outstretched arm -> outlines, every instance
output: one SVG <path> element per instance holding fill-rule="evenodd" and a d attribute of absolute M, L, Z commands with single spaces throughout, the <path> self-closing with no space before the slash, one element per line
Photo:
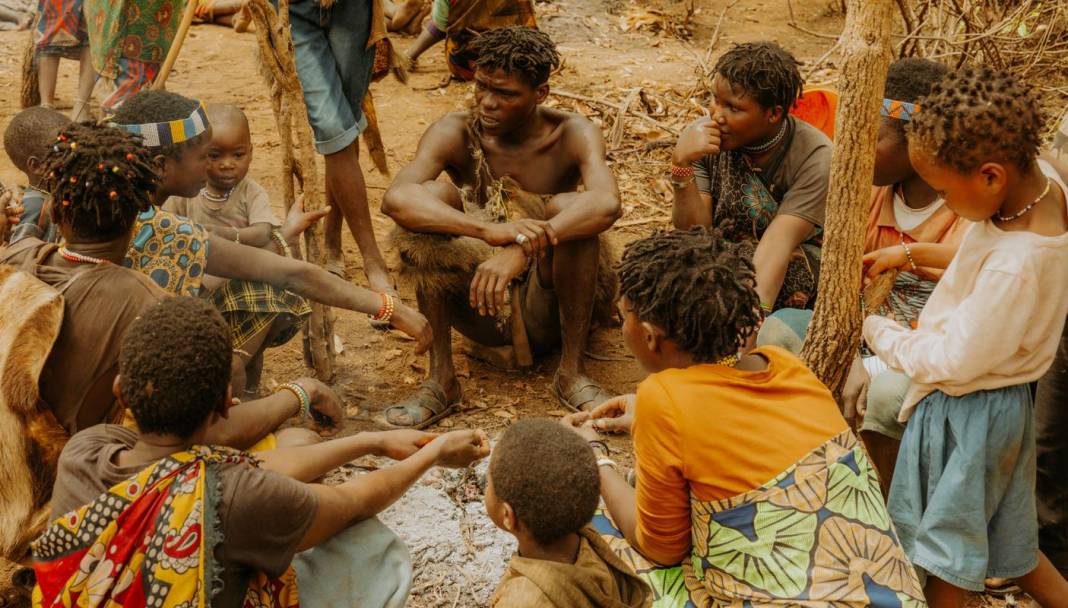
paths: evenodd
<path fill-rule="evenodd" d="M 773 307 L 782 287 L 792 255 L 799 245 L 807 239 L 814 229 L 814 223 L 797 216 L 779 214 L 775 217 L 769 225 L 756 248 L 753 259 L 756 276 L 756 290 L 764 307 Z"/>
<path fill-rule="evenodd" d="M 309 299 L 329 306 L 351 310 L 373 315 L 378 312 L 383 302 L 380 294 L 352 284 L 313 264 L 280 256 L 265 250 L 240 245 L 210 234 L 206 272 L 219 277 L 264 282 L 285 289 Z M 432 335 L 428 322 L 421 314 L 397 300 L 392 326 L 417 339 L 417 354 L 424 353 L 429 346 Z"/>

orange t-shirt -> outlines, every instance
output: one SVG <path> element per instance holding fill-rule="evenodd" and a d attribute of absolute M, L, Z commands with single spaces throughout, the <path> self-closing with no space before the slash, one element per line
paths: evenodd
<path fill-rule="evenodd" d="M 800 360 L 779 347 L 762 347 L 754 351 L 769 360 L 766 371 L 746 372 L 719 365 L 705 364 L 653 373 L 638 387 L 633 428 L 633 438 L 637 464 L 637 546 L 643 554 L 661 563 L 669 563 L 691 548 L 690 496 L 702 501 L 714 501 L 740 495 L 767 483 L 816 448 L 848 428 L 830 392 Z"/>
<path fill-rule="evenodd" d="M 898 226 L 894 210 L 894 195 L 896 186 L 873 187 L 865 238 L 865 254 L 881 248 L 899 246 L 903 236 L 906 243 L 935 243 L 955 245 L 959 246 L 971 222 L 959 217 L 944 204 L 928 218 L 911 230 L 904 231 Z M 946 269 L 926 267 L 919 267 L 917 274 L 923 278 L 938 282 Z"/>

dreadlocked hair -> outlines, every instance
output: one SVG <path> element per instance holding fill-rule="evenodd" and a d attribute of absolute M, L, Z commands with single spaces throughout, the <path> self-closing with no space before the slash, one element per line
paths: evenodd
<path fill-rule="evenodd" d="M 921 98 L 930 93 L 933 85 L 946 76 L 950 70 L 946 65 L 929 59 L 918 57 L 908 57 L 899 59 L 890 64 L 886 78 L 884 96 L 888 99 L 916 104 Z M 905 121 L 888 117 L 884 119 L 890 123 L 903 139 L 905 135 Z"/>
<path fill-rule="evenodd" d="M 142 146 L 139 137 L 107 126 L 84 123 L 70 125 L 59 134 L 46 158 L 43 187 L 52 194 L 51 216 L 53 223 L 68 225 L 73 234 L 83 239 L 99 242 L 110 240 L 127 233 L 135 223 L 138 214 L 149 209 L 158 180 L 150 151 Z"/>
<path fill-rule="evenodd" d="M 962 173 L 969 173 L 985 162 L 1007 162 L 1023 169 L 1031 166 L 1037 156 L 1041 142 L 1040 131 L 1045 120 L 1037 99 L 1031 88 L 1007 72 L 997 71 L 984 66 L 967 68 L 950 74 L 933 86 L 930 93 L 920 101 L 920 110 L 906 126 L 910 144 L 919 146 L 944 165 Z"/>
<path fill-rule="evenodd" d="M 186 119 L 199 107 L 200 102 L 169 91 L 159 90 L 141 90 L 126 100 L 109 120 L 116 125 L 133 125 L 151 123 L 161 123 Z M 197 146 L 209 135 L 205 132 L 189 140 L 175 144 L 169 144 L 152 149 L 156 153 L 178 160 L 187 148 Z"/>
<path fill-rule="evenodd" d="M 547 34 L 536 29 L 520 26 L 509 26 L 484 32 L 473 41 L 473 50 L 477 57 L 476 66 L 485 70 L 500 70 L 508 74 L 515 74 L 533 88 L 546 83 L 552 71 L 560 66 L 560 57 L 555 44 Z"/>
<path fill-rule="evenodd" d="M 629 244 L 618 267 L 621 295 L 625 296 L 639 319 L 657 325 L 683 350 L 700 362 L 713 362 L 735 353 L 755 331 L 761 318 L 759 298 L 755 290 L 755 272 L 751 260 L 741 252 L 740 246 L 724 239 L 719 231 L 700 226 L 686 231 L 659 232 Z"/>
<path fill-rule="evenodd" d="M 734 92 L 740 90 L 757 101 L 763 108 L 768 109 L 778 106 L 787 111 L 791 108 L 801 93 L 804 84 L 799 71 L 799 63 L 792 54 L 773 42 L 738 43 L 721 56 L 715 66 L 716 73 L 726 79 Z"/>

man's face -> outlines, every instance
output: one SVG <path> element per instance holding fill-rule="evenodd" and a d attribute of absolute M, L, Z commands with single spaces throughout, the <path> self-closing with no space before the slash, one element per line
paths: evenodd
<path fill-rule="evenodd" d="M 475 110 L 483 131 L 491 135 L 501 135 L 515 131 L 529 120 L 537 105 L 544 100 L 548 92 L 548 85 L 532 87 L 516 75 L 507 73 L 500 69 L 488 71 L 480 68 L 475 71 Z"/>
<path fill-rule="evenodd" d="M 164 163 L 164 169 L 161 181 L 160 192 L 166 196 L 196 197 L 207 182 L 209 158 L 208 154 L 211 143 L 211 130 L 209 129 L 190 144 L 185 147 L 177 157 L 166 157 Z"/>

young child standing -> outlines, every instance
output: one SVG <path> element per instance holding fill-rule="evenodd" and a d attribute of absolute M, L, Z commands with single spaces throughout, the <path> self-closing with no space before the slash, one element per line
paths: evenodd
<path fill-rule="evenodd" d="M 485 499 L 487 512 L 497 526 L 515 536 L 518 542 L 518 552 L 510 561 L 507 570 L 491 600 L 491 608 L 617 608 L 650 606 L 649 588 L 612 550 L 589 524 L 598 503 L 598 467 L 593 452 L 578 435 L 549 420 L 529 419 L 517 422 L 504 433 L 493 452 L 489 469 Z"/>
<path fill-rule="evenodd" d="M 1038 549 L 1035 479 L 1034 409 L 1028 384 L 1040 378 L 1052 362 L 1068 309 L 1068 283 L 1063 264 L 1068 255 L 1068 212 L 1064 184 L 1050 165 L 1037 160 L 1042 116 L 1032 92 L 1012 76 L 985 68 L 970 68 L 946 77 L 920 103 L 922 109 L 908 125 L 910 162 L 926 183 L 943 195 L 947 208 L 975 223 L 965 235 L 956 256 L 929 299 L 913 331 L 885 317 L 871 316 L 864 321 L 864 336 L 871 349 L 892 368 L 901 370 L 913 380 L 899 418 L 907 421 L 890 494 L 889 509 L 911 562 L 929 574 L 924 593 L 932 606 L 961 606 L 967 590 L 982 591 L 985 577 L 1013 578 L 1044 607 L 1068 605 L 1068 584 Z"/>

